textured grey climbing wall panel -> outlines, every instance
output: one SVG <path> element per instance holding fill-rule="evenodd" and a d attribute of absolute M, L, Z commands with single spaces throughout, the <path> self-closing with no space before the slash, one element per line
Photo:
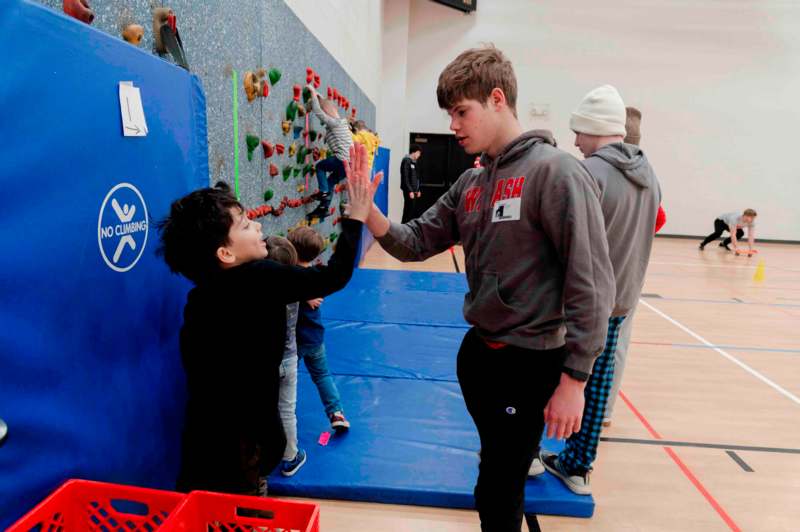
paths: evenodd
<path fill-rule="evenodd" d="M 201 78 L 207 99 L 209 162 L 211 181 L 222 180 L 234 186 L 235 166 L 233 124 L 233 72 L 237 75 L 238 158 L 240 199 L 248 209 L 264 204 L 263 193 L 269 188 L 275 193 L 269 204 L 277 206 L 284 197 L 297 198 L 306 193 L 298 192 L 298 186 L 306 181 L 303 177 L 292 177 L 285 182 L 282 175 L 272 178 L 267 171 L 270 161 L 283 170 L 287 165 L 298 166 L 287 154 L 292 142 L 302 143 L 303 137 L 294 140 L 292 132 L 284 136 L 281 126 L 287 104 L 291 101 L 293 84 L 305 85 L 306 67 L 312 67 L 321 77 L 320 94 L 325 95 L 328 86 L 337 88 L 358 111 L 358 117 L 374 128 L 375 106 L 346 73 L 342 67 L 312 34 L 282 0 L 176 0 L 172 1 L 138 0 L 89 0 L 96 15 L 92 27 L 121 38 L 121 29 L 128 23 L 138 23 L 144 27 L 145 35 L 139 48 L 145 53 L 153 53 L 152 8 L 171 7 L 177 16 L 177 25 L 191 70 Z M 244 71 L 275 67 L 282 71 L 282 78 L 270 91 L 269 97 L 248 102 L 243 87 Z M 282 216 L 260 218 L 266 234 L 281 234 L 296 225 L 316 204 L 312 204 L 294 209 L 286 208 Z M 246 134 L 252 134 L 274 143 L 283 143 L 288 149 L 283 156 L 276 155 L 265 161 L 260 147 L 256 149 L 251 162 L 247 160 Z M 337 230 L 332 225 L 333 217 L 329 217 L 318 229 L 325 238 Z M 37 0 L 60 12 L 62 0 Z M 312 117 L 310 127 L 322 133 L 323 127 Z M 316 179 L 311 177 L 311 191 L 316 190 Z M 299 118 L 293 124 L 304 125 L 304 120 Z M 322 148 L 322 141 L 314 143 Z"/>

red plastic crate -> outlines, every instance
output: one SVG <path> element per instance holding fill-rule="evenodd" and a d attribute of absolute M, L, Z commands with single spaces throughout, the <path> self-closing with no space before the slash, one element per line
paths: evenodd
<path fill-rule="evenodd" d="M 104 531 L 154 531 L 167 521 L 168 517 L 187 496 L 179 493 L 84 480 L 69 480 L 27 514 L 9 528 L 7 532 L 27 532 L 34 529 L 43 532 Z"/>
<path fill-rule="evenodd" d="M 319 532 L 319 506 L 313 503 L 196 491 L 189 494 L 185 501 L 176 509 L 159 532 L 193 532 L 197 531 L 222 532 Z"/>

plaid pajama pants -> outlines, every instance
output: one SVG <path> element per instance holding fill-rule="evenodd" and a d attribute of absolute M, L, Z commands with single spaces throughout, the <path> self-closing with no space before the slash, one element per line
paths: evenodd
<path fill-rule="evenodd" d="M 594 363 L 593 370 L 585 389 L 585 403 L 580 431 L 574 434 L 567 439 L 566 445 L 557 458 L 565 471 L 571 474 L 583 474 L 592 469 L 592 464 L 595 460 L 606 407 L 613 382 L 615 358 L 619 329 L 626 317 L 610 317 L 604 350 Z"/>

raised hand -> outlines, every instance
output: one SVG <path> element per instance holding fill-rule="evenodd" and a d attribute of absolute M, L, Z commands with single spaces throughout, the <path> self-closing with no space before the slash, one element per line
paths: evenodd
<path fill-rule="evenodd" d="M 370 169 L 368 165 L 367 149 L 362 145 L 356 142 L 350 149 L 350 160 L 344 162 L 345 170 L 347 177 L 346 183 L 348 195 L 350 200 L 345 213 L 349 218 L 365 222 L 369 215 L 375 193 L 382 178 L 382 173 L 378 173 L 374 179 L 370 179 Z"/>

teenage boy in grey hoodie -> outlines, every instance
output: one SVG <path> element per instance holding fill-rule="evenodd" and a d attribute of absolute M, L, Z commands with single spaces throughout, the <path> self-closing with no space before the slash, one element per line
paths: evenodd
<path fill-rule="evenodd" d="M 540 452 L 541 460 L 547 470 L 559 477 L 576 494 L 590 494 L 589 473 L 596 454 L 606 406 L 614 375 L 614 357 L 619 329 L 626 316 L 635 306 L 642 288 L 654 237 L 654 226 L 661 198 L 660 188 L 653 170 L 639 146 L 624 143 L 626 116 L 625 106 L 617 90 L 608 84 L 589 92 L 572 115 L 570 127 L 576 134 L 575 144 L 585 156 L 584 165 L 600 187 L 600 197 L 611 262 L 613 266 L 616 288 L 614 308 L 609 320 L 605 348 L 595 362 L 585 392 L 586 398 L 581 429 L 567 439 L 567 446 L 558 454 L 545 451 Z"/>
<path fill-rule="evenodd" d="M 483 153 L 482 168 L 469 169 L 423 216 L 404 224 L 391 223 L 374 205 L 366 225 L 384 249 L 402 261 L 420 261 L 445 250 L 459 241 L 464 245 L 469 292 L 464 299 L 464 316 L 473 326 L 463 340 L 457 359 L 457 373 L 464 399 L 480 436 L 481 458 L 474 498 L 484 532 L 520 531 L 525 483 L 545 421 L 550 435 L 562 438 L 580 430 L 585 385 L 596 357 L 602 351 L 614 294 L 614 283 L 596 182 L 576 159 L 557 149 L 549 131 L 523 131 L 516 115 L 516 80 L 511 63 L 493 46 L 462 52 L 440 75 L 437 91 L 439 106 L 448 111 L 456 138 L 468 154 Z"/>

